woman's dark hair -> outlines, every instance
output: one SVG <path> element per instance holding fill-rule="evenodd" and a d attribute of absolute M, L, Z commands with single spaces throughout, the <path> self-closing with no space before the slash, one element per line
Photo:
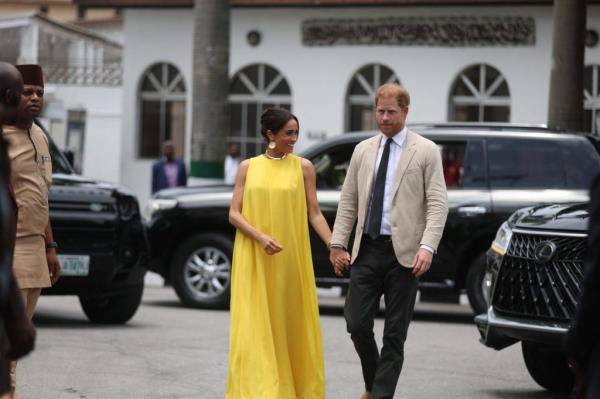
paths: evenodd
<path fill-rule="evenodd" d="M 281 129 L 292 119 L 293 119 L 299 124 L 298 120 L 296 116 L 286 109 L 280 108 L 268 108 L 264 110 L 261 116 L 261 134 L 268 143 L 269 139 L 267 135 L 267 131 L 271 130 L 270 131 L 275 134 Z"/>

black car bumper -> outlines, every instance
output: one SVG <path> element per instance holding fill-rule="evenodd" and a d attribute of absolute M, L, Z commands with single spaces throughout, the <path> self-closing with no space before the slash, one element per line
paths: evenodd
<path fill-rule="evenodd" d="M 59 248 L 59 255 L 89 256 L 89 272 L 84 276 L 73 276 L 65 275 L 61 276 L 55 285 L 42 291 L 46 295 L 75 295 L 83 297 L 106 297 L 118 295 L 127 291 L 132 287 L 137 286 L 143 283 L 149 256 L 149 252 L 144 224 L 139 219 L 130 221 L 121 225 L 108 228 L 114 238 L 109 238 L 97 233 L 99 229 L 94 230 L 88 227 L 83 231 L 76 231 L 72 228 L 67 230 L 65 226 L 58 225 L 57 234 L 66 244 L 61 252 Z"/>
<path fill-rule="evenodd" d="M 85 297 L 106 297 L 118 295 L 127 291 L 132 287 L 143 283 L 146 269 L 139 263 L 132 267 L 125 269 L 116 269 L 111 261 L 91 258 L 90 271 L 87 276 L 64 276 L 60 277 L 56 284 L 50 288 L 44 289 L 42 293 L 46 295 L 75 295 Z"/>
<path fill-rule="evenodd" d="M 480 334 L 480 342 L 489 347 L 499 350 L 519 341 L 526 341 L 535 342 L 546 345 L 559 347 L 568 328 L 567 324 L 532 320 L 528 319 L 510 318 L 498 315 L 491 306 L 486 313 L 475 316 L 475 322 Z"/>

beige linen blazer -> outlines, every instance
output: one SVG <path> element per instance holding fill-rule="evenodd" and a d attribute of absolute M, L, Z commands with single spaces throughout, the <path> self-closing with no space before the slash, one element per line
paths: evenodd
<path fill-rule="evenodd" d="M 448 212 L 447 196 L 440 153 L 435 143 L 413 132 L 409 131 L 405 140 L 393 187 L 392 203 L 390 213 L 391 236 L 395 254 L 398 261 L 402 266 L 411 267 L 415 255 L 422 243 L 436 250 L 442 235 Z M 358 255 L 368 208 L 377 155 L 382 133 L 359 143 L 354 150 L 341 192 L 331 243 L 347 247 L 351 232 L 356 221 L 356 230 L 351 260 L 352 264 Z"/>

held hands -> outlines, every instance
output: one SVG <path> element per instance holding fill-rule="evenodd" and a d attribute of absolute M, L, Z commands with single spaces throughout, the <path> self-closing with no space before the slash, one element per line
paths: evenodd
<path fill-rule="evenodd" d="M 56 250 L 53 248 L 46 250 L 46 255 L 49 273 L 51 284 L 54 285 L 60 277 L 60 266 L 57 255 Z"/>
<path fill-rule="evenodd" d="M 429 270 L 432 262 L 433 254 L 425 249 L 420 248 L 417 252 L 413 261 L 412 266 L 412 273 L 417 279 L 422 275 Z"/>
<path fill-rule="evenodd" d="M 277 253 L 283 250 L 283 247 L 277 243 L 274 239 L 264 234 L 260 236 L 259 241 L 264 250 L 268 255 L 272 255 Z"/>
<path fill-rule="evenodd" d="M 329 259 L 334 269 L 335 274 L 341 277 L 344 271 L 349 269 L 350 265 L 350 257 L 349 253 L 345 250 L 341 248 L 330 248 L 330 255 Z"/>

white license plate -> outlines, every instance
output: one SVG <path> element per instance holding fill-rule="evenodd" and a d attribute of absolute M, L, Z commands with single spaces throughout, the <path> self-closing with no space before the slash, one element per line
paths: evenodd
<path fill-rule="evenodd" d="M 89 273 L 90 255 L 58 255 L 58 259 L 60 264 L 61 271 L 60 276 L 87 276 Z"/>

